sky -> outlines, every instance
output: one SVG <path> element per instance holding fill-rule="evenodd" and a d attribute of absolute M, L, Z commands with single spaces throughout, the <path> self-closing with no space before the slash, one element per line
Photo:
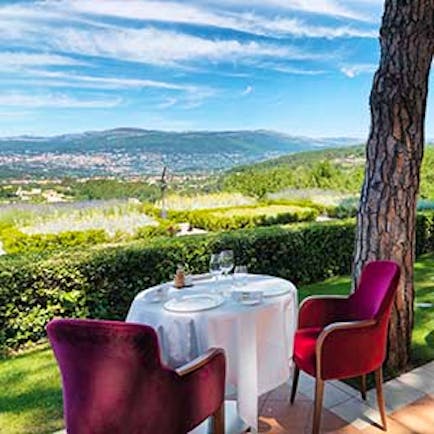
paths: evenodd
<path fill-rule="evenodd" d="M 205 0 L 175 1 L 119 0 L 0 0 L 0 136 L 25 135 L 49 135 L 123 127 L 184 131 L 199 130 L 270 129 L 290 134 L 317 137 L 344 136 L 366 138 L 369 130 L 369 94 L 379 55 L 378 35 L 383 5 L 382 0 Z M 431 97 L 428 106 L 427 121 L 434 114 L 434 105 Z M 434 137 L 434 126 L 427 122 L 427 136 Z"/>

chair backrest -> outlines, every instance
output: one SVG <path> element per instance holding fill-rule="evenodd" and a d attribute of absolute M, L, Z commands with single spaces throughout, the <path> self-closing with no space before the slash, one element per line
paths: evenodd
<path fill-rule="evenodd" d="M 175 372 L 164 367 L 160 360 L 157 336 L 152 328 L 142 325 L 111 321 L 60 319 L 51 321 L 47 326 L 47 332 L 60 368 L 63 382 L 64 412 L 68 434 L 79 434 L 154 433 L 182 432 L 181 428 L 177 429 L 176 420 L 182 420 L 182 415 L 178 414 L 174 386 L 177 380 Z"/>
<path fill-rule="evenodd" d="M 356 291 L 350 296 L 350 311 L 353 318 L 358 320 L 379 318 L 386 314 L 388 317 L 399 282 L 400 270 L 398 265 L 392 261 L 381 260 L 368 263 L 363 269 Z"/>

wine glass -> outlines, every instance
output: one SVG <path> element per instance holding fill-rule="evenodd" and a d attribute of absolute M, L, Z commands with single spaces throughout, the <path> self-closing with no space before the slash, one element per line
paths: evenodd
<path fill-rule="evenodd" d="M 220 253 L 220 265 L 224 275 L 227 276 L 234 266 L 234 254 L 232 250 L 225 250 Z"/>
<path fill-rule="evenodd" d="M 222 271 L 220 260 L 220 255 L 218 254 L 211 254 L 209 265 L 209 270 L 211 274 L 214 278 L 214 280 L 218 280 L 218 276 L 222 273 L 223 269 Z"/>
<path fill-rule="evenodd" d="M 234 282 L 235 286 L 240 287 L 242 287 L 246 285 L 247 281 L 247 276 L 248 270 L 246 265 L 239 265 L 235 267 L 234 272 Z"/>

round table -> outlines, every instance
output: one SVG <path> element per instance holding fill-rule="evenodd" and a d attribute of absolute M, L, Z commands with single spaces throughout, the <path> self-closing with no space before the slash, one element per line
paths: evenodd
<path fill-rule="evenodd" d="M 154 328 L 158 335 L 163 361 L 171 367 L 176 368 L 201 354 L 211 347 L 219 347 L 225 350 L 227 363 L 226 386 L 226 395 L 228 399 L 236 399 L 239 416 L 253 431 L 257 429 L 258 408 L 257 404 L 259 396 L 274 389 L 287 381 L 290 375 L 290 362 L 292 357 L 293 341 L 297 319 L 297 291 L 294 285 L 286 280 L 270 276 L 247 274 L 244 279 L 243 291 L 262 291 L 265 295 L 261 303 L 256 305 L 245 305 L 234 299 L 230 293 L 241 288 L 235 287 L 231 278 L 215 281 L 210 276 L 195 279 L 193 288 L 175 289 L 168 283 L 142 291 L 134 298 L 125 321 L 145 324 Z M 214 292 L 225 294 L 224 304 L 210 310 L 178 313 L 166 310 L 163 303 L 150 302 L 150 293 L 163 287 L 169 287 L 169 297 L 179 294 Z M 267 293 L 270 289 L 283 291 L 282 295 L 266 297 Z"/>

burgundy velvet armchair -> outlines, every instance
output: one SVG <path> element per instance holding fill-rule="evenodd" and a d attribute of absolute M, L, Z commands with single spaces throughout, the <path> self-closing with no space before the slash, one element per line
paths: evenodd
<path fill-rule="evenodd" d="M 215 434 L 224 434 L 225 355 L 222 349 L 211 349 L 202 356 L 176 370 L 170 369 L 161 363 L 157 337 L 153 329 L 143 325 L 112 321 L 61 319 L 51 321 L 47 326 L 47 332 L 60 368 L 62 377 L 65 421 L 68 434 L 185 434 L 210 416 Z"/>
<path fill-rule="evenodd" d="M 384 430 L 386 430 L 386 417 L 382 387 L 382 367 L 386 354 L 388 323 L 400 275 L 400 270 L 397 264 L 391 261 L 373 261 L 364 267 L 359 283 L 355 292 L 348 297 L 308 297 L 301 304 L 299 310 L 299 322 L 294 341 L 294 356 L 295 368 L 291 396 L 291 405 L 294 401 L 300 369 L 316 378 L 314 418 L 312 433 L 316 434 L 319 432 L 324 384 L 325 380 L 361 377 L 361 391 L 363 399 L 366 399 L 366 373 L 375 372 L 377 398 Z"/>

